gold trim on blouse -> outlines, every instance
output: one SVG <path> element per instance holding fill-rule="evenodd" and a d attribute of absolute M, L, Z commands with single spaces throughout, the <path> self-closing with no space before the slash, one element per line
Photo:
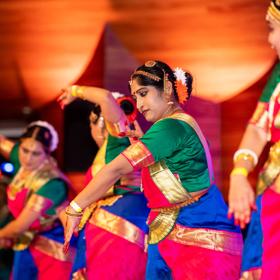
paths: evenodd
<path fill-rule="evenodd" d="M 265 164 L 263 170 L 260 172 L 257 184 L 257 194 L 260 194 L 264 192 L 266 188 L 273 184 L 273 183 L 277 177 L 280 173 L 280 141 L 277 141 L 270 149 L 268 159 Z M 277 192 L 279 192 L 280 190 L 277 191 L 276 184 L 273 189 Z"/>
<path fill-rule="evenodd" d="M 132 223 L 103 209 L 99 208 L 93 214 L 89 222 L 94 225 L 110 232 L 132 243 L 137 245 L 143 249 L 145 249 L 145 233 L 139 228 Z"/>
<path fill-rule="evenodd" d="M 38 212 L 42 214 L 53 205 L 53 204 L 52 200 L 49 199 L 37 194 L 32 194 L 28 201 L 26 205 L 26 207 L 36 212 Z"/>
<path fill-rule="evenodd" d="M 153 163 L 154 163 L 154 159 L 151 153 L 144 144 L 140 141 L 137 141 L 131 145 L 125 150 L 121 153 L 130 163 L 133 167 L 134 168 L 140 168 L 145 167 Z"/>
<path fill-rule="evenodd" d="M 225 231 L 221 231 L 212 229 L 194 228 L 185 227 L 178 224 L 176 224 L 174 229 L 168 236 L 167 238 L 177 243 L 191 246 L 195 246 L 213 250 L 223 252 L 230 254 L 239 256 L 242 254 L 243 244 L 242 235 L 239 233 Z"/>
<path fill-rule="evenodd" d="M 75 253 L 76 250 L 72 247 L 71 246 L 66 254 L 63 251 L 63 244 L 56 241 L 43 236 L 37 236 L 32 243 L 31 246 L 41 252 L 58 260 L 63 261 L 72 262 L 74 261 Z"/>

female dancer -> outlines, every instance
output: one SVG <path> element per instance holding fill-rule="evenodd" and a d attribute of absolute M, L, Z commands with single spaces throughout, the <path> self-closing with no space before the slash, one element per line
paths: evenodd
<path fill-rule="evenodd" d="M 145 238 L 147 231 L 147 227 L 146 222 L 148 214 L 147 202 L 140 190 L 140 174 L 137 172 L 133 172 L 125 176 L 122 176 L 98 201 L 87 208 L 80 224 L 80 228 L 85 225 L 84 230 L 79 232 L 78 250 L 73 269 L 73 279 L 115 279 L 130 280 L 128 279 L 140 280 L 145 278 L 147 254 L 145 248 Z M 94 139 L 100 147 L 92 165 L 86 175 L 86 185 L 92 179 L 103 166 L 111 161 L 130 145 L 128 137 L 119 137 L 124 131 L 127 122 L 133 120 L 136 116 L 136 110 L 133 99 L 115 92 L 111 94 L 109 91 L 100 88 L 72 86 L 63 90 L 62 94 L 58 99 L 62 107 L 73 101 L 77 95 L 82 98 L 92 102 L 98 105 L 90 116 L 90 120 L 91 132 Z"/>
<path fill-rule="evenodd" d="M 57 213 L 66 201 L 67 197 L 67 181 L 65 177 L 58 168 L 50 153 L 55 150 L 58 142 L 58 137 L 56 131 L 48 122 L 38 121 L 30 124 L 20 139 L 20 143 L 16 144 L 2 136 L 0 138 L 0 150 L 2 155 L 9 157 L 16 169 L 16 173 L 7 191 L 9 209 L 14 216 L 14 220 L 0 229 L 0 246 L 8 246 L 12 244 L 15 251 L 12 275 L 12 279 L 69 279 L 75 250 L 71 249 L 68 254 L 64 255 L 62 250 L 63 234 L 63 229 L 57 217 Z"/>
<path fill-rule="evenodd" d="M 280 222 L 279 208 L 280 198 L 280 131 L 279 119 L 280 115 L 280 63 L 278 61 L 257 105 L 255 112 L 250 120 L 243 137 L 240 147 L 234 156 L 234 168 L 231 174 L 230 181 L 229 204 L 229 214 L 234 216 L 236 223 L 244 227 L 251 220 L 245 241 L 242 265 L 243 279 L 278 279 L 280 274 L 279 258 L 280 232 L 279 226 Z M 267 13 L 267 19 L 270 29 L 268 39 L 270 44 L 276 51 L 279 59 L 280 57 L 280 2 L 277 0 L 272 0 Z M 247 178 L 248 173 L 253 170 L 258 161 L 258 157 L 261 153 L 268 142 L 273 143 L 266 163 L 263 169 L 259 175 L 257 186 L 257 192 L 258 196 L 255 204 L 255 194 Z M 251 218 L 251 210 L 256 210 L 257 205 L 257 211 L 252 212 L 252 221 Z"/>
<path fill-rule="evenodd" d="M 73 232 L 80 220 L 80 216 L 86 206 L 100 198 L 116 180 L 125 174 L 142 167 L 142 185 L 151 211 L 149 216 L 148 259 L 146 279 L 237 279 L 240 272 L 242 238 L 238 228 L 227 217 L 227 208 L 219 191 L 214 182 L 210 155 L 207 143 L 198 125 L 191 116 L 183 112 L 178 102 L 185 102 L 192 90 L 192 76 L 178 69 L 174 73 L 168 65 L 159 61 L 148 61 L 134 72 L 131 77 L 130 85 L 132 96 L 137 100 L 137 107 L 147 120 L 155 124 L 136 142 L 129 147 L 109 164 L 105 166 L 87 186 L 70 204 L 66 210 L 68 216 L 65 242 L 66 246 Z"/>

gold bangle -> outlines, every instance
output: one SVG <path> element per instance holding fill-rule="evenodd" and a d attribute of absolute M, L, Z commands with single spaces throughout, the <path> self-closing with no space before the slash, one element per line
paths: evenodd
<path fill-rule="evenodd" d="M 245 167 L 236 167 L 231 171 L 230 176 L 239 175 L 243 175 L 243 176 L 247 177 L 249 172 L 248 171 Z"/>
<path fill-rule="evenodd" d="M 77 97 L 82 99 L 85 100 L 84 93 L 84 91 L 85 87 L 81 86 L 74 85 L 72 86 L 71 87 L 71 94 L 73 97 Z"/>
<path fill-rule="evenodd" d="M 66 209 L 65 212 L 66 215 L 69 216 L 78 217 L 82 217 L 83 215 L 83 213 L 73 213 L 69 211 Z"/>

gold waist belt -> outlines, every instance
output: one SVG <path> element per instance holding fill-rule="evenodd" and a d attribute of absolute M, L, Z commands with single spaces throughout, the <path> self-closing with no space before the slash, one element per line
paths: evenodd
<path fill-rule="evenodd" d="M 208 189 L 192 197 L 181 203 L 168 207 L 157 208 L 153 208 L 150 210 L 155 212 L 155 211 L 160 213 L 156 216 L 156 217 L 149 225 L 149 230 L 148 243 L 151 244 L 156 244 L 165 238 L 172 230 L 175 224 L 181 208 L 191 204 L 199 200 L 208 190 Z"/>
<path fill-rule="evenodd" d="M 241 233 L 230 232 L 226 231 L 210 229 L 200 228 L 193 228 L 187 227 L 177 224 L 176 223 L 175 227 L 167 238 L 177 243 L 191 246 L 195 246 L 213 250 L 228 253 L 234 255 L 241 256 L 243 247 L 243 241 Z"/>

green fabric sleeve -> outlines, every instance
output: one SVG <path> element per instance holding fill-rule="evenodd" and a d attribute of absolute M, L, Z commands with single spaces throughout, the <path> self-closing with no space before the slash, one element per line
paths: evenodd
<path fill-rule="evenodd" d="M 161 120 L 156 123 L 148 130 L 144 136 L 140 138 L 141 143 L 142 141 L 152 154 L 156 162 L 162 159 L 165 159 L 169 157 L 176 151 L 180 149 L 182 143 L 185 139 L 189 133 L 188 124 L 185 125 L 180 121 L 174 119 L 170 119 L 166 118 L 166 119 Z M 191 130 L 193 129 L 189 127 Z"/>
<path fill-rule="evenodd" d="M 130 144 L 130 142 L 128 138 L 126 137 L 121 138 L 117 137 L 115 137 L 109 134 L 108 136 L 108 140 L 106 148 L 106 152 L 105 159 L 106 164 L 108 164 L 110 162 L 124 151 Z"/>
<path fill-rule="evenodd" d="M 43 197 L 50 199 L 53 203 L 52 207 L 45 212 L 49 215 L 51 215 L 55 214 L 55 208 L 58 206 L 66 199 L 67 195 L 67 185 L 63 180 L 59 179 L 52 179 L 49 181 L 39 189 L 36 193 L 37 194 Z"/>
<path fill-rule="evenodd" d="M 280 81 L 280 62 L 278 62 L 276 66 L 275 66 L 271 75 L 264 89 L 260 98 L 260 101 L 263 102 L 269 102 L 271 96 L 275 88 Z"/>

